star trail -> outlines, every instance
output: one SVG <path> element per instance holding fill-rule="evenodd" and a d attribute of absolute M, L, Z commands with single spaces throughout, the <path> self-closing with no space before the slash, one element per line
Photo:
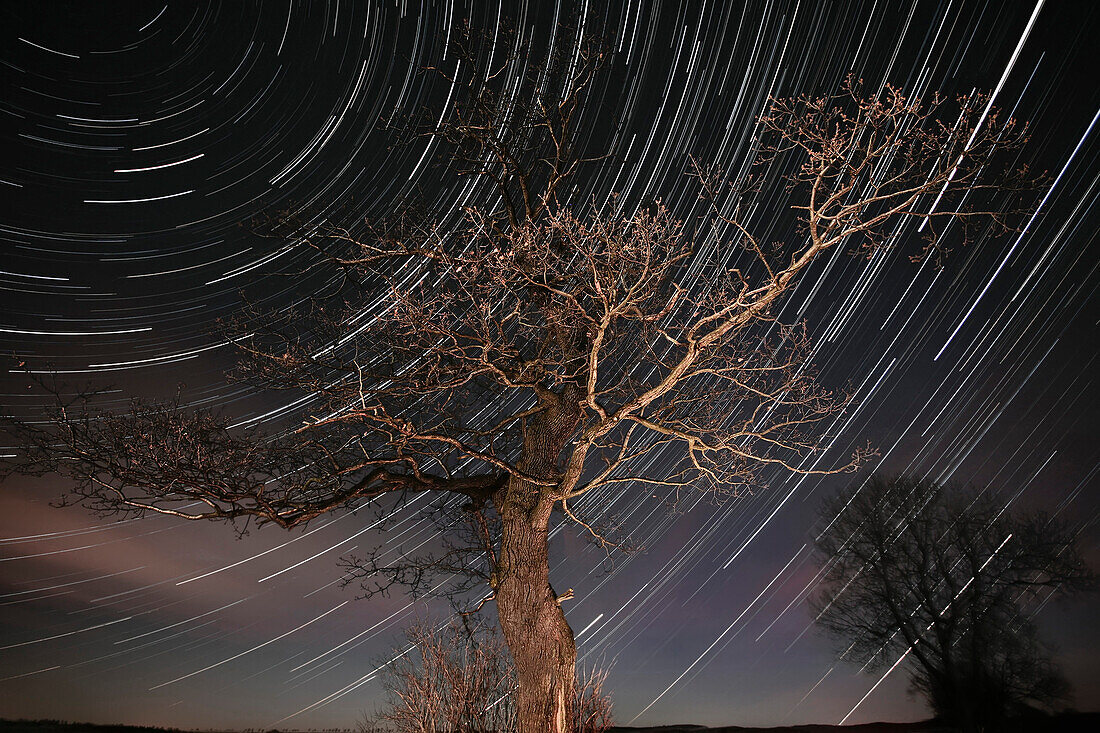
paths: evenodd
<path fill-rule="evenodd" d="M 821 466 L 835 465 L 869 442 L 877 451 L 855 478 L 765 471 L 767 488 L 723 503 L 685 496 L 675 513 L 652 491 L 599 495 L 644 551 L 608 560 L 565 524 L 551 532 L 551 575 L 555 586 L 576 590 L 565 606 L 583 667 L 607 666 L 619 724 L 766 725 L 911 720 L 928 716 L 896 666 L 870 674 L 838 663 L 832 643 L 815 632 L 806 600 L 823 580 L 811 551 L 820 500 L 871 471 L 905 472 L 935 480 L 998 486 L 1012 506 L 1046 510 L 1070 524 L 1095 568 L 1100 555 L 1096 325 L 1100 91 L 1095 83 L 1100 9 L 1088 2 L 946 0 L 511 2 L 320 0 L 84 3 L 3 3 L 0 188 L 0 335 L 4 412 L 30 423 L 41 418 L 47 400 L 32 379 L 103 388 L 106 406 L 123 407 L 132 396 L 179 397 L 189 406 L 219 408 L 240 426 L 277 425 L 304 405 L 224 379 L 234 353 L 217 326 L 255 308 L 284 311 L 341 286 L 302 243 L 259 236 L 255 223 L 272 211 L 353 221 L 379 217 L 417 198 L 443 219 L 492 193 L 482 182 L 454 175 L 438 139 L 399 140 L 393 130 L 401 119 L 447 109 L 458 89 L 424 68 L 454 67 L 454 32 L 465 21 L 491 38 L 514 28 L 528 65 L 542 63 L 562 23 L 607 36 L 609 65 L 582 105 L 578 146 L 609 157 L 576 180 L 569 202 L 659 201 L 687 221 L 704 206 L 688 170 L 692 160 L 735 181 L 747 177 L 768 98 L 835 94 L 849 74 L 880 91 L 890 84 L 915 97 L 992 95 L 991 104 L 1028 123 L 1030 139 L 1013 162 L 1047 174 L 1020 229 L 999 239 L 987 231 L 936 260 L 909 261 L 923 233 L 908 223 L 869 257 L 831 250 L 780 307 L 780 322 L 806 324 L 819 381 L 855 399 L 829 426 Z M 53 506 L 64 478 L 14 476 L 0 488 L 0 716 L 225 729 L 350 727 L 380 702 L 378 675 L 414 618 L 449 613 L 446 603 L 394 595 L 359 601 L 343 581 L 339 558 L 383 543 L 389 557 L 431 544 L 436 530 L 414 497 L 381 535 L 372 511 L 327 515 L 290 534 L 269 527 L 237 538 L 227 526 L 153 516 L 119 521 Z M 1031 608 L 1086 710 L 1100 698 L 1100 637 L 1086 601 Z M 745 204 L 765 242 L 796 236 L 788 203 L 768 189 Z M 687 266 L 687 287 L 707 289 L 705 258 L 723 257 L 730 244 L 708 237 Z M 365 325 L 384 308 L 382 295 L 368 297 L 352 328 Z M 483 62 L 492 69 L 504 54 L 490 43 Z M 21 446 L 8 440 L 0 454 L 17 458 Z"/>

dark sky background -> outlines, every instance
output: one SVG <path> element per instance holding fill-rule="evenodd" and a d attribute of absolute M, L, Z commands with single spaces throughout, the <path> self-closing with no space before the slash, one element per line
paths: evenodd
<path fill-rule="evenodd" d="M 941 270 L 908 262 L 906 242 L 867 261 L 838 252 L 814 270 L 787 302 L 783 320 L 805 319 L 816 341 L 815 362 L 826 386 L 854 388 L 859 405 L 841 418 L 830 461 L 871 440 L 881 453 L 866 468 L 1000 486 L 1019 508 L 1046 508 L 1080 529 L 1083 552 L 1100 568 L 1096 334 L 1098 137 L 1100 8 L 1091 2 L 577 2 L 154 2 L 11 2 L 0 5 L 3 158 L 0 164 L 0 340 L 34 371 L 58 370 L 69 384 L 112 384 L 117 404 L 134 394 L 171 394 L 179 383 L 190 403 L 219 405 L 243 419 L 278 413 L 281 403 L 223 379 L 230 358 L 211 328 L 240 307 L 242 287 L 271 308 L 293 303 L 319 284 L 286 275 L 308 255 L 257 240 L 240 222 L 269 209 L 308 209 L 357 218 L 382 214 L 416 193 L 444 213 L 472 195 L 430 143 L 392 148 L 378 120 L 440 105 L 449 90 L 417 68 L 446 61 L 447 31 L 465 19 L 485 30 L 510 22 L 530 44 L 532 65 L 549 46 L 557 18 L 580 17 L 586 28 L 604 27 L 615 53 L 584 111 L 584 144 L 617 157 L 582 181 L 578 202 L 617 191 L 640 200 L 659 198 L 686 217 L 698 203 L 685 172 L 688 155 L 731 171 L 747 165 L 755 122 L 769 95 L 833 92 L 850 72 L 872 89 L 887 81 L 914 96 L 996 90 L 996 104 L 1032 124 L 1032 138 L 1020 160 L 1051 173 L 1039 215 L 1020 236 L 980 240 L 954 252 Z M 338 557 L 379 543 L 366 515 L 329 517 L 296 534 L 266 529 L 237 541 L 229 528 L 160 518 L 115 522 L 47 504 L 64 486 L 50 477 L 7 480 L 0 495 L 0 715 L 196 727 L 346 727 L 375 706 L 380 690 L 372 674 L 413 616 L 446 611 L 399 596 L 360 602 L 339 586 Z M 818 502 L 851 478 L 794 478 L 776 473 L 765 490 L 721 506 L 690 502 L 678 516 L 627 493 L 614 506 L 648 550 L 604 568 L 598 552 L 567 531 L 555 536 L 553 582 L 577 591 L 566 609 L 585 665 L 608 664 L 620 722 L 766 725 L 887 719 L 917 719 L 928 714 L 898 669 L 860 703 L 881 677 L 835 663 L 831 642 L 814 633 L 804 600 L 817 570 L 808 545 Z M 1095 603 L 1086 600 L 1034 609 L 1085 710 L 1100 699 Z M 7 412 L 33 420 L 44 399 L 8 363 L 2 389 Z M 414 508 L 387 541 L 415 545 L 431 532 Z"/>

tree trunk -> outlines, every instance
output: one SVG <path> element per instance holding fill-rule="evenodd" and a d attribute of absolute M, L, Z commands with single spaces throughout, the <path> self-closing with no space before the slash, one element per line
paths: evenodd
<path fill-rule="evenodd" d="M 502 537 L 495 596 L 501 628 L 514 661 L 518 685 L 515 697 L 518 733 L 573 733 L 576 650 L 573 634 L 554 591 L 549 583 L 547 524 L 550 512 L 528 512 L 523 506 L 506 506 L 502 522 Z"/>
<path fill-rule="evenodd" d="M 512 656 L 517 678 L 516 705 L 518 733 L 573 733 L 574 720 L 576 648 L 574 636 L 556 594 L 549 581 L 548 529 L 551 512 L 562 490 L 555 485 L 543 485 L 513 477 L 492 499 L 501 520 L 500 551 L 492 581 L 501 629 Z M 570 387 L 524 425 L 522 454 L 517 466 L 531 476 L 552 480 L 558 478 L 558 456 L 580 420 L 580 388 Z"/>

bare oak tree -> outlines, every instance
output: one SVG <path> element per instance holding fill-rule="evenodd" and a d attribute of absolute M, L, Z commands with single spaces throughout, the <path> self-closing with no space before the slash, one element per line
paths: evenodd
<path fill-rule="evenodd" d="M 815 468 L 824 428 L 847 401 L 815 381 L 802 329 L 776 323 L 777 307 L 821 255 L 843 247 L 867 254 L 887 245 L 910 222 L 924 225 L 928 249 L 943 247 L 942 232 L 955 224 L 1005 228 L 1013 184 L 993 174 L 993 158 L 1020 145 L 1024 132 L 975 95 L 951 112 L 937 99 L 925 105 L 890 88 L 866 95 L 853 83 L 834 96 L 771 100 L 758 125 L 758 181 L 786 180 L 784 194 L 802 228 L 790 242 L 769 243 L 754 235 L 768 223 L 746 213 L 752 190 L 699 170 L 700 191 L 713 205 L 706 220 L 684 223 L 658 203 L 641 207 L 614 200 L 603 206 L 577 204 L 568 195 L 588 161 L 577 151 L 577 120 L 605 59 L 600 45 L 563 32 L 562 52 L 537 67 L 456 43 L 449 107 L 427 129 L 411 127 L 449 145 L 455 170 L 485 195 L 462 212 L 437 219 L 410 208 L 384 221 L 355 223 L 277 218 L 271 230 L 347 276 L 342 294 L 303 313 L 256 313 L 237 335 L 243 377 L 262 388 L 289 391 L 299 406 L 297 427 L 273 434 L 230 428 L 228 418 L 171 404 L 140 403 L 124 414 L 103 414 L 81 399 L 62 401 L 47 428 L 26 428 L 22 471 L 61 472 L 73 478 L 73 500 L 102 513 L 158 512 L 192 520 L 208 519 L 296 527 L 332 511 L 426 491 L 457 500 L 466 518 L 466 537 L 431 559 L 430 568 L 487 580 L 515 668 L 520 732 L 566 731 L 572 718 L 576 652 L 573 634 L 549 577 L 548 534 L 555 511 L 609 548 L 615 541 L 600 526 L 601 511 L 619 492 L 689 491 L 731 496 L 758 483 L 762 467 L 820 473 L 851 470 L 863 453 Z M 424 582 L 430 565 L 364 563 L 361 574 L 388 581 Z M 718 237 L 741 256 L 733 267 L 693 251 L 704 237 Z"/>
<path fill-rule="evenodd" d="M 904 658 L 915 691 L 924 696 L 938 717 L 966 731 L 1008 730 L 1027 704 L 1049 706 L 1066 694 L 1066 685 L 1037 640 L 1030 612 L 1055 593 L 1080 589 L 1092 578 L 1076 549 L 1074 533 L 1047 516 L 1017 512 L 991 490 L 975 491 L 902 476 L 891 478 L 873 477 L 828 501 L 822 511 L 823 530 L 817 540 L 817 550 L 826 572 L 814 605 L 818 623 L 845 647 L 844 657 L 855 664 L 878 668 Z"/>

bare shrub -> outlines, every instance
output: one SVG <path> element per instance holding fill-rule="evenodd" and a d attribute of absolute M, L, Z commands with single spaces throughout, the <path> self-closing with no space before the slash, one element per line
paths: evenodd
<path fill-rule="evenodd" d="M 395 650 L 395 659 L 386 665 L 380 679 L 387 696 L 382 706 L 373 716 L 366 717 L 358 726 L 360 733 L 391 731 L 398 733 L 485 733 L 489 731 L 511 733 L 518 729 L 514 696 L 516 681 L 513 665 L 500 633 L 493 628 L 454 620 L 442 626 L 421 620 L 405 630 L 405 646 Z M 612 725 L 612 702 L 604 687 L 608 676 L 605 670 L 594 668 L 579 675 L 575 690 L 573 732 L 578 733 L 605 733 Z"/>
<path fill-rule="evenodd" d="M 607 670 L 595 668 L 581 674 L 578 678 L 574 708 L 576 720 L 574 730 L 578 733 L 603 733 L 611 728 L 613 723 L 611 695 L 604 688 L 607 678 Z"/>

